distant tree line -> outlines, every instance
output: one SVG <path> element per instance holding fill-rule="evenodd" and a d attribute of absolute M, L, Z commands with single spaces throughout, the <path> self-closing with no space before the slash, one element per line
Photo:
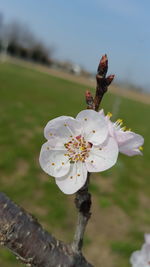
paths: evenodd
<path fill-rule="evenodd" d="M 48 65 L 51 65 L 52 60 L 51 59 L 53 49 L 46 46 L 42 41 L 38 40 L 35 36 L 26 25 L 23 24 L 16 21 L 6 24 L 3 23 L 3 18 L 1 14 L 0 16 L 0 52 L 7 53 L 12 56 L 18 57 L 23 59 L 32 61 L 37 62 Z"/>

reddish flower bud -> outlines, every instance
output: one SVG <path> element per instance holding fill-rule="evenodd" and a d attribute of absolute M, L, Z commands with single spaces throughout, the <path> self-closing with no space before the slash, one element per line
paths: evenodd
<path fill-rule="evenodd" d="M 109 86 L 113 80 L 115 76 L 116 75 L 110 75 L 106 78 L 106 82 L 107 86 Z"/>
<path fill-rule="evenodd" d="M 100 61 L 97 72 L 98 72 L 98 75 L 100 75 L 104 77 L 105 77 L 106 74 L 108 69 L 108 59 L 106 54 L 104 55 L 103 55 Z"/>

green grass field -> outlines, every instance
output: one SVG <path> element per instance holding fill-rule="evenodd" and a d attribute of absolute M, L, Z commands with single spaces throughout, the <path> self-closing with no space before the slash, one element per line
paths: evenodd
<path fill-rule="evenodd" d="M 84 93 L 86 88 L 82 85 L 77 84 L 42 73 L 12 64 L 4 63 L 0 65 L 0 148 L 1 152 L 0 161 L 0 190 L 4 192 L 14 201 L 21 205 L 30 212 L 36 216 L 46 229 L 54 234 L 58 239 L 62 239 L 68 242 L 72 240 L 75 225 L 76 213 L 73 202 L 74 197 L 64 195 L 57 187 L 54 182 L 53 178 L 48 177 L 41 169 L 38 162 L 38 159 L 41 146 L 45 141 L 43 135 L 43 129 L 46 123 L 51 119 L 61 115 L 67 115 L 74 116 L 81 110 L 86 108 L 84 100 Z M 93 193 L 93 215 L 87 229 L 85 240 L 84 252 L 87 257 L 95 266 L 116 267 L 125 267 L 130 266 L 128 260 L 131 252 L 139 248 L 143 242 L 143 234 L 150 231 L 150 179 L 149 175 L 150 171 L 150 125 L 149 121 L 150 111 L 150 105 L 145 105 L 122 97 L 118 117 L 124 120 L 127 127 L 138 133 L 143 135 L 145 139 L 144 156 L 128 157 L 120 154 L 117 164 L 111 169 L 105 172 L 98 174 L 94 174 L 91 179 L 90 191 Z M 1 247 L 0 252 L 0 266 L 6 267 L 23 266 L 8 251 Z M 108 92 L 101 105 L 105 110 L 111 112 L 117 97 Z"/>

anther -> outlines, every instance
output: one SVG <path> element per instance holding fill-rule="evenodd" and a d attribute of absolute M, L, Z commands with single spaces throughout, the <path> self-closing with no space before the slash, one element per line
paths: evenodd
<path fill-rule="evenodd" d="M 91 131 L 94 133 L 95 133 L 95 130 Z"/>
<path fill-rule="evenodd" d="M 64 162 L 62 162 L 62 165 L 64 165 Z"/>
<path fill-rule="evenodd" d="M 112 113 L 110 112 L 108 112 L 107 115 L 110 119 L 112 117 Z"/>
<path fill-rule="evenodd" d="M 117 122 L 120 126 L 121 125 L 123 124 L 123 120 L 122 119 L 118 119 Z"/>
<path fill-rule="evenodd" d="M 52 166 L 56 165 L 54 164 L 56 163 L 52 163 Z"/>
<path fill-rule="evenodd" d="M 126 126 L 125 126 L 121 128 L 123 131 L 126 131 Z"/>

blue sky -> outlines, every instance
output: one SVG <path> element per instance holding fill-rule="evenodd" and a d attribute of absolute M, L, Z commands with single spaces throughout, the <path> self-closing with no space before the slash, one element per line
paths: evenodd
<path fill-rule="evenodd" d="M 64 60 L 68 59 L 80 64 L 90 71 L 96 71 L 97 65 L 102 54 L 107 53 L 109 58 L 109 72 L 114 73 L 119 80 L 123 79 L 141 86 L 146 87 L 150 92 L 150 14 L 150 0 L 78 0 L 74 1 L 66 0 L 12 0 L 0 0 L 0 11 L 4 16 L 5 22 L 13 20 L 18 20 L 28 25 L 35 34 L 43 39 L 47 44 L 52 45 L 56 48 L 54 56 Z"/>

